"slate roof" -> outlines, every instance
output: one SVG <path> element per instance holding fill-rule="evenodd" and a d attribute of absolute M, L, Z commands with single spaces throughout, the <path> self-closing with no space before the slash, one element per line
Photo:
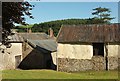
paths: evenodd
<path fill-rule="evenodd" d="M 10 40 L 7 42 L 17 42 L 15 43 L 19 42 L 23 42 L 24 40 L 23 39 L 19 34 L 15 33 L 15 34 L 10 36 Z"/>
<path fill-rule="evenodd" d="M 58 35 L 57 40 L 59 43 L 65 43 L 80 42 L 86 42 L 84 43 L 88 42 L 92 42 L 90 43 L 95 42 L 99 43 L 102 42 L 100 43 L 107 42 L 120 42 L 120 24 L 106 24 L 102 25 L 63 25 L 60 30 Z"/>
<path fill-rule="evenodd" d="M 29 42 L 33 47 L 38 49 L 39 50 L 44 49 L 48 51 L 53 52 L 57 50 L 57 44 L 55 40 L 50 39 L 48 40 L 28 40 L 28 44 Z"/>
<path fill-rule="evenodd" d="M 57 44 L 55 40 L 56 39 L 51 38 L 45 33 L 20 33 L 18 34 L 22 36 L 25 41 L 26 39 L 28 43 L 38 50 L 39 50 L 45 53 L 46 52 L 53 52 L 57 50 Z"/>
<path fill-rule="evenodd" d="M 48 39 L 50 37 L 45 33 L 19 33 L 19 36 L 20 34 L 23 38 L 23 39 L 27 40 L 25 39 L 35 40 L 39 40 Z"/>

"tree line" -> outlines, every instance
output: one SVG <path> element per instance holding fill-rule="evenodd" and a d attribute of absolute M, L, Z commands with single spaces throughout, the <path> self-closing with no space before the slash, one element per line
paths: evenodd
<path fill-rule="evenodd" d="M 46 22 L 37 24 L 34 24 L 31 29 L 32 29 L 32 32 L 43 32 L 48 33 L 48 29 L 51 28 L 54 30 L 54 33 L 56 37 L 61 26 L 62 25 L 73 25 L 88 24 L 108 24 L 111 22 L 109 21 L 115 18 L 113 17 L 109 17 L 111 16 L 110 13 L 111 12 L 110 9 L 106 8 L 99 7 L 94 9 L 93 10 L 92 15 L 94 15 L 94 17 L 93 18 L 81 19 L 69 19 L 59 20 Z M 27 30 L 27 28 L 26 30 L 24 26 L 24 28 L 20 27 L 19 26 L 18 32 L 26 32 Z"/>
<path fill-rule="evenodd" d="M 59 20 L 47 22 L 36 24 L 34 24 L 31 28 L 32 32 L 44 32 L 48 34 L 49 27 L 50 28 L 52 28 L 54 32 L 54 34 L 56 37 L 58 33 L 61 26 L 64 25 L 77 25 L 84 24 L 82 25 L 87 24 L 99 24 L 97 23 L 102 24 L 109 23 L 107 22 L 106 22 L 100 19 L 88 18 L 90 19 L 69 19 Z M 19 27 L 19 29 L 17 26 L 18 32 L 27 32 L 27 28 L 23 28 Z"/>

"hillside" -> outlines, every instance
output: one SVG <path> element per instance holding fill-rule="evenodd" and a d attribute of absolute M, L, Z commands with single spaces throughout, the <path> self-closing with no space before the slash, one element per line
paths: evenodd
<path fill-rule="evenodd" d="M 55 31 L 54 32 L 55 36 L 57 36 L 59 30 L 62 25 L 73 25 L 86 24 L 97 24 L 98 22 L 101 23 L 105 23 L 101 20 L 96 20 L 92 18 L 88 18 L 90 19 L 69 19 L 59 20 L 47 22 L 36 24 L 34 24 L 31 28 L 33 33 L 34 32 L 43 32 L 48 33 L 48 29 L 51 28 Z M 26 31 L 25 27 L 21 28 L 23 27 L 20 28 L 19 26 L 18 32 L 26 32 Z"/>

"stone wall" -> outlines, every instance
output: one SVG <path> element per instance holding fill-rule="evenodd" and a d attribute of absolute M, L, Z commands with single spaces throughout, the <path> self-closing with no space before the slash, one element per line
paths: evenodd
<path fill-rule="evenodd" d="M 83 60 L 78 59 L 74 59 L 62 58 L 58 58 L 58 71 L 69 72 L 75 72 L 79 71 L 92 70 L 92 64 L 91 60 L 87 59 L 89 60 L 81 59 Z"/>
<path fill-rule="evenodd" d="M 108 57 L 108 68 L 109 70 L 113 70 L 118 69 L 118 57 Z"/>
<path fill-rule="evenodd" d="M 96 70 L 97 71 L 102 70 L 106 70 L 108 67 L 109 70 L 113 70 L 118 69 L 118 58 L 116 57 L 109 57 L 108 59 L 109 63 L 108 61 L 108 66 L 106 66 L 106 58 L 101 56 L 93 56 L 92 59 L 76 59 L 62 58 L 58 58 L 58 71 L 69 72 L 85 71 L 90 70 Z"/>
<path fill-rule="evenodd" d="M 109 43 L 108 46 L 108 69 L 111 70 L 118 69 L 118 62 L 119 64 L 118 59 L 120 57 L 119 53 L 120 55 L 120 43 Z"/>
<path fill-rule="evenodd" d="M 106 59 L 104 57 L 100 56 L 93 56 L 91 60 L 92 62 L 92 70 L 99 70 L 97 71 L 101 70 L 105 70 L 106 68 Z"/>
<path fill-rule="evenodd" d="M 71 44 L 63 44 L 59 43 L 58 46 L 57 50 L 58 50 L 57 52 L 58 56 L 57 54 L 58 58 L 57 56 L 58 60 L 58 70 L 63 71 L 68 71 L 66 72 L 73 71 L 77 71 L 92 70 L 104 70 L 108 69 L 111 70 L 118 69 L 118 57 L 120 57 L 119 55 L 120 53 L 120 43 L 110 43 L 106 45 L 108 46 L 106 46 L 108 50 L 108 52 L 105 48 L 105 45 L 104 48 L 104 57 L 100 56 L 93 56 L 93 48 L 92 44 L 88 43 Z M 107 57 L 109 58 L 107 59 L 106 60 L 106 55 L 109 55 Z M 105 53 L 109 52 L 108 53 L 108 54 Z"/>

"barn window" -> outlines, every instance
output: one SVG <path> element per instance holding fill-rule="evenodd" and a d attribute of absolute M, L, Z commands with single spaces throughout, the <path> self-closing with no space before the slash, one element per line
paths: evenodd
<path fill-rule="evenodd" d="M 104 56 L 104 43 L 93 43 L 93 54 L 94 56 L 101 55 L 99 56 Z"/>

